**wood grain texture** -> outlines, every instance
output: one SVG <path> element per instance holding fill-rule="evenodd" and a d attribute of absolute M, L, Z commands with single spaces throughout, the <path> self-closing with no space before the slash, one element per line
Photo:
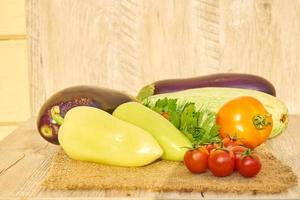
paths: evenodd
<path fill-rule="evenodd" d="M 5 126 L 0 125 L 0 141 L 2 140 L 14 130 L 19 126 L 9 126 L 5 125 Z"/>
<path fill-rule="evenodd" d="M 215 58 L 219 54 L 214 52 L 218 47 L 218 34 L 214 33 L 207 38 L 201 37 L 205 32 L 206 25 L 202 25 L 201 21 L 212 25 L 207 27 L 211 29 L 218 29 L 216 25 L 218 8 L 215 1 L 207 1 L 214 6 L 206 5 L 206 1 L 191 0 L 185 1 L 164 1 L 154 0 L 150 1 L 128 0 L 117 1 L 93 0 L 60 1 L 56 0 L 50 1 L 39 1 L 27 0 L 27 22 L 30 54 L 31 96 L 31 111 L 34 116 L 39 107 L 49 95 L 58 90 L 72 85 L 89 84 L 113 88 L 128 92 L 134 95 L 143 85 L 152 81 L 164 78 L 190 76 L 204 74 L 208 72 L 217 72 L 216 63 L 219 62 Z M 211 61 L 216 62 L 208 66 Z"/>
<path fill-rule="evenodd" d="M 221 7 L 220 11 L 222 16 L 221 25 L 222 34 L 220 35 L 221 47 L 221 55 L 220 64 L 223 70 L 231 72 L 245 72 L 260 75 L 270 80 L 274 85 L 277 90 L 277 96 L 286 103 L 291 113 L 300 113 L 300 91 L 298 88 L 300 81 L 299 77 L 300 71 L 300 62 L 299 58 L 300 54 L 300 1 L 294 0 L 283 1 L 277 0 L 241 1 L 237 0 L 229 1 L 220 1 Z"/>
<path fill-rule="evenodd" d="M 161 192 L 139 191 L 97 190 L 55 191 L 43 189 L 40 185 L 46 176 L 50 166 L 53 155 L 57 152 L 59 147 L 46 142 L 37 132 L 35 128 L 35 119 L 32 119 L 23 125 L 3 140 L 0 144 L 0 199 L 71 199 L 94 199 L 99 198 L 104 199 L 118 198 L 134 199 L 132 198 L 147 199 L 190 199 L 217 198 L 222 199 L 226 198 L 231 199 L 239 199 L 243 198 L 248 199 L 260 199 L 264 198 L 271 199 L 287 199 L 291 198 L 300 199 L 300 185 L 291 188 L 288 192 L 274 195 L 261 195 L 245 194 L 241 195 L 206 192 L 202 193 L 193 192 L 189 193 Z M 290 124 L 287 130 L 281 135 L 271 140 L 267 141 L 266 146 L 276 157 L 293 168 L 296 174 L 300 177 L 300 139 L 298 136 L 298 123 L 300 119 L 300 115 L 290 117 Z"/>
<path fill-rule="evenodd" d="M 277 89 L 278 97 L 286 103 L 291 113 L 300 113 L 300 91 L 295 86 L 300 85 L 300 80 L 297 76 L 300 71 L 299 54 L 300 56 L 300 11 L 300 1 L 293 0 L 283 1 L 254 0 L 246 1 L 236 0 L 232 1 L 204 0 L 167 0 L 163 1 L 155 0 L 124 0 L 118 1 L 96 0 L 82 0 L 70 1 L 49 0 L 41 1 L 27 0 L 27 23 L 29 40 L 31 85 L 31 112 L 34 116 L 45 99 L 58 90 L 72 85 L 89 84 L 113 88 L 127 92 L 133 95 L 145 84 L 159 79 L 168 78 L 186 77 L 221 72 L 241 72 L 261 75 L 273 82 Z"/>

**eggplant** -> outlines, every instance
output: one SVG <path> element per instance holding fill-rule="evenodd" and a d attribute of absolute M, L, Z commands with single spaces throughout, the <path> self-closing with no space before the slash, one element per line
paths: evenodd
<path fill-rule="evenodd" d="M 59 145 L 58 136 L 58 131 L 64 120 L 64 116 L 66 115 L 67 111 L 74 107 L 81 106 L 88 106 L 98 108 L 103 110 L 111 114 L 115 109 L 115 108 L 124 103 L 136 100 L 132 97 L 123 93 L 115 90 L 97 87 L 91 86 L 76 86 L 74 87 L 66 88 L 52 95 L 42 106 L 38 114 L 37 121 L 37 128 L 41 136 L 49 142 L 55 144 Z"/>
<path fill-rule="evenodd" d="M 254 75 L 249 74 L 233 73 L 217 73 L 219 74 L 214 74 L 189 78 L 181 79 L 170 79 L 157 81 L 146 86 L 141 89 L 138 94 L 137 99 L 141 101 L 146 98 L 153 95 L 180 91 L 188 89 L 208 87 L 226 87 L 233 88 L 250 89 L 260 91 L 271 95 L 276 97 L 276 92 L 274 86 L 269 81 L 262 77 Z"/>

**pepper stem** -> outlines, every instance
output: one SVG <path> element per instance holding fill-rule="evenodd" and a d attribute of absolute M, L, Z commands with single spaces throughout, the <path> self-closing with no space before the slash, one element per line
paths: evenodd
<path fill-rule="evenodd" d="M 265 129 L 267 126 L 271 125 L 271 122 L 269 122 L 268 123 L 267 118 L 272 116 L 269 114 L 258 114 L 254 116 L 253 119 L 253 123 L 256 128 L 256 129 L 261 130 Z"/>
<path fill-rule="evenodd" d="M 52 106 L 50 113 L 51 111 L 51 116 L 54 121 L 59 125 L 62 125 L 64 122 L 63 116 L 62 118 L 60 114 L 60 110 L 59 106 L 54 106 L 53 108 Z"/>

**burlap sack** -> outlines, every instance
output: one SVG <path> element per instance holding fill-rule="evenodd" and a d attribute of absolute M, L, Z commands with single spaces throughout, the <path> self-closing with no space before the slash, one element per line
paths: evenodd
<path fill-rule="evenodd" d="M 246 178 L 242 177 L 236 172 L 230 176 L 222 178 L 212 176 L 209 171 L 203 174 L 196 175 L 189 172 L 181 162 L 165 161 L 161 160 L 147 166 L 134 168 L 118 167 L 72 160 L 62 151 L 55 156 L 47 178 L 44 182 L 43 186 L 50 189 L 68 190 L 85 189 L 109 189 L 132 190 L 138 189 L 156 191 L 170 191 L 187 192 L 194 191 L 203 192 L 207 191 L 245 193 L 243 192 L 264 193 L 280 193 L 297 184 L 297 177 L 290 167 L 285 165 L 277 159 L 271 154 L 260 148 L 259 153 L 261 157 L 262 165 L 262 170 L 255 178 Z"/>

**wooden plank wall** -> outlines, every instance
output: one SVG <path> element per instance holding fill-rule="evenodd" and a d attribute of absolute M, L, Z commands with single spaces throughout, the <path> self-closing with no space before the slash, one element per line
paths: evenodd
<path fill-rule="evenodd" d="M 29 87 L 27 63 L 27 56 L 25 16 L 25 0 L 1 0 L 0 3 L 0 98 L 1 96 L 0 105 L 0 140 L 8 134 L 20 124 L 20 122 L 27 120 L 30 116 L 29 107 Z"/>
<path fill-rule="evenodd" d="M 291 113 L 300 113 L 300 90 L 296 88 L 300 83 L 300 59 L 300 1 L 294 0 L 283 1 L 279 0 L 223 0 L 124 0 L 119 1 L 97 0 L 47 0 L 43 1 L 27 0 L 27 26 L 29 41 L 30 64 L 29 68 L 31 91 L 31 113 L 35 115 L 40 106 L 52 93 L 69 86 L 83 84 L 90 84 L 113 88 L 134 94 L 145 84 L 160 79 L 167 78 L 186 77 L 219 72 L 242 72 L 260 75 L 274 83 L 278 93 L 278 97 L 286 103 Z"/>

